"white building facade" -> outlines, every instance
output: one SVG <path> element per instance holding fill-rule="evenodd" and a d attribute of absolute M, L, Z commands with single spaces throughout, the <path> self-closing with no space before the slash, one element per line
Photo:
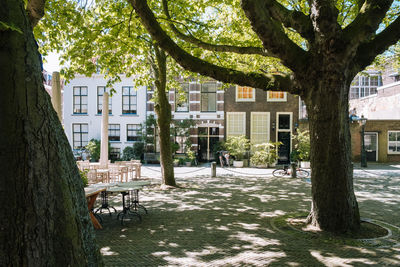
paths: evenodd
<path fill-rule="evenodd" d="M 116 91 L 110 92 L 110 88 L 106 88 L 107 81 L 102 74 L 95 74 L 91 77 L 86 77 L 79 74 L 64 87 L 64 103 L 63 107 L 64 125 L 65 132 L 73 150 L 83 149 L 91 139 L 95 139 L 100 140 L 101 136 L 102 106 L 102 98 L 105 91 L 110 93 L 109 106 L 109 139 L 111 146 L 110 150 L 112 158 L 119 158 L 122 154 L 123 149 L 128 146 L 132 146 L 134 142 L 141 140 L 141 130 L 142 124 L 146 119 L 146 87 L 135 88 L 132 82 L 134 78 L 121 75 L 121 82 L 116 83 L 111 87 Z"/>

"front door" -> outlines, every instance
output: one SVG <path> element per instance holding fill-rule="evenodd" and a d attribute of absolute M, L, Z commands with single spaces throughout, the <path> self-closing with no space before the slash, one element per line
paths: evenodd
<path fill-rule="evenodd" d="M 283 143 L 279 146 L 278 151 L 278 164 L 288 164 L 290 163 L 291 141 L 291 121 L 292 121 L 291 117 L 292 113 L 279 113 L 278 111 L 277 116 L 277 141 Z"/>
<path fill-rule="evenodd" d="M 377 150 L 378 146 L 377 141 L 378 143 L 378 134 L 376 133 L 366 132 L 364 136 L 365 148 L 367 159 L 367 161 L 372 161 L 376 162 L 378 160 L 377 155 Z"/>
<path fill-rule="evenodd" d="M 278 151 L 278 156 L 279 156 L 278 160 L 278 164 L 289 164 L 290 162 L 290 150 L 291 140 L 291 136 L 290 132 L 278 132 L 278 141 L 282 143 L 279 148 Z"/>
<path fill-rule="evenodd" d="M 219 128 L 217 127 L 199 127 L 198 130 L 198 160 L 201 162 L 215 161 L 215 155 L 214 151 L 217 144 L 219 140 Z"/>

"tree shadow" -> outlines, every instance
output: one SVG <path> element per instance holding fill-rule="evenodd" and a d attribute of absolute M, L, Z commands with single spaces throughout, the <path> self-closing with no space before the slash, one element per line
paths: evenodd
<path fill-rule="evenodd" d="M 366 247 L 360 248 L 347 244 L 333 243 L 304 234 L 304 237 L 283 230 L 272 223 L 277 217 L 296 212 L 308 212 L 310 205 L 310 185 L 298 179 L 288 179 L 248 177 L 244 178 L 228 176 L 213 178 L 199 176 L 191 178 L 177 179 L 182 188 L 166 191 L 153 188 L 141 192 L 141 201 L 149 210 L 149 214 L 142 214 L 143 222 L 132 221 L 123 226 L 114 217 L 104 216 L 103 230 L 96 231 L 98 242 L 106 265 L 121 266 L 243 266 L 263 266 L 267 265 L 286 266 L 359 266 L 367 264 L 400 264 L 400 260 L 396 253 L 396 248 L 378 248 Z M 368 205 L 367 217 L 373 217 L 394 211 L 395 202 L 386 204 L 386 194 L 392 194 L 383 190 L 379 198 L 372 194 L 379 194 L 378 189 L 370 189 L 369 180 L 356 182 L 356 190 L 362 189 L 360 206 Z M 115 207 L 121 206 L 120 197 L 113 197 Z M 366 194 L 372 192 L 371 198 Z"/>

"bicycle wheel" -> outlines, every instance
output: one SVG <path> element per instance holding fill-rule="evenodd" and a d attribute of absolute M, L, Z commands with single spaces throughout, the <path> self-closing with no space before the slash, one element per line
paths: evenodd
<path fill-rule="evenodd" d="M 272 173 L 274 177 L 280 177 L 278 178 L 288 177 L 290 176 L 286 170 L 282 169 L 277 169 L 272 172 Z"/>
<path fill-rule="evenodd" d="M 303 169 L 298 169 L 296 172 L 297 177 L 300 178 L 305 178 L 309 177 L 309 172 Z"/>

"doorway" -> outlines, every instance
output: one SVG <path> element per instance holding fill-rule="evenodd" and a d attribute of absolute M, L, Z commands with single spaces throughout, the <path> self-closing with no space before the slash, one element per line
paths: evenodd
<path fill-rule="evenodd" d="M 292 117 L 292 113 L 278 112 L 277 115 L 277 141 L 283 143 L 279 146 L 278 151 L 278 164 L 288 164 L 290 163 L 291 141 L 291 133 Z"/>
<path fill-rule="evenodd" d="M 214 149 L 219 140 L 219 128 L 217 127 L 198 127 L 198 158 L 199 162 L 207 162 L 216 160 L 215 153 Z"/>
<path fill-rule="evenodd" d="M 367 159 L 367 161 L 372 161 L 374 162 L 378 161 L 378 133 L 374 132 L 365 132 L 364 136 L 365 148 Z"/>

